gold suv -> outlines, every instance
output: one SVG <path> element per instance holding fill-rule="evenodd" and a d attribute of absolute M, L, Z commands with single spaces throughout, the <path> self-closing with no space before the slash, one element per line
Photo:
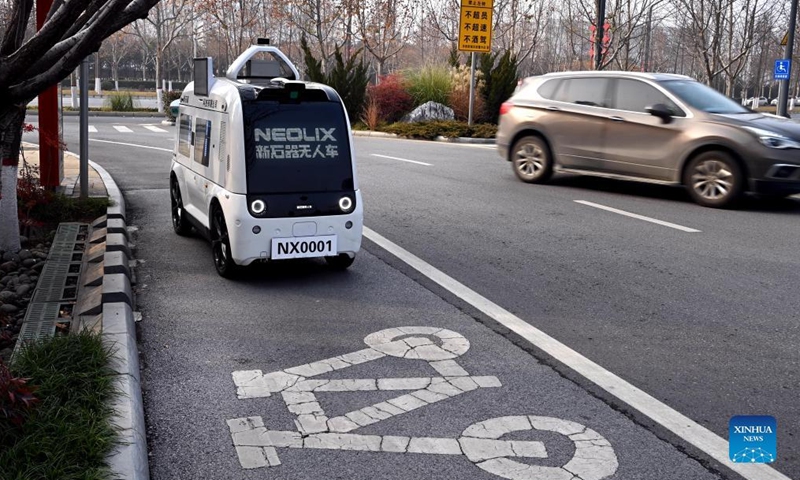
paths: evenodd
<path fill-rule="evenodd" d="M 600 72 L 592 71 L 550 74 L 526 79 L 515 94 L 502 106 L 497 141 L 500 154 L 511 163 L 518 179 L 530 183 L 543 183 L 557 171 L 666 184 L 684 185 L 693 199 L 701 205 L 720 208 L 730 206 L 746 191 L 771 196 L 787 196 L 800 192 L 800 124 L 785 118 L 757 113 L 740 105 L 711 88 L 684 76 L 627 72 Z"/>

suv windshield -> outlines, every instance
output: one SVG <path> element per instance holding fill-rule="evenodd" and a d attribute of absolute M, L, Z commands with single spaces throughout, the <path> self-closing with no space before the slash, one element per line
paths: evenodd
<path fill-rule="evenodd" d="M 248 193 L 253 194 L 330 192 L 335 191 L 352 191 L 354 187 L 349 144 L 349 133 L 342 107 L 338 102 L 318 101 L 290 104 L 267 101 L 244 102 L 243 109 Z"/>
<path fill-rule="evenodd" d="M 659 82 L 662 86 L 677 96 L 683 101 L 694 108 L 708 113 L 719 114 L 738 114 L 753 113 L 752 111 L 740 105 L 712 88 L 698 82 L 690 80 L 670 80 Z"/>

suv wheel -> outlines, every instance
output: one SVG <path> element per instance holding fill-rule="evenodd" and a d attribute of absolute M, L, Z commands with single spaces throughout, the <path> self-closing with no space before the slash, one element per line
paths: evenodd
<path fill-rule="evenodd" d="M 541 138 L 537 136 L 525 136 L 517 141 L 513 146 L 511 152 L 511 160 L 514 171 L 518 178 L 524 182 L 529 183 L 544 183 L 550 178 L 553 172 L 553 160 L 552 155 L 545 141 Z"/>
<path fill-rule="evenodd" d="M 684 183 L 694 201 L 703 206 L 715 208 L 731 207 L 742 194 L 744 187 L 744 177 L 738 164 L 728 153 L 721 151 L 710 151 L 699 155 L 690 161 L 684 175 Z"/>
<path fill-rule="evenodd" d="M 171 194 L 171 213 L 174 232 L 178 235 L 183 236 L 189 235 L 191 228 L 186 218 L 186 214 L 183 205 L 179 186 L 177 181 L 173 179 L 171 182 L 171 186 L 170 190 Z"/>
<path fill-rule="evenodd" d="M 215 206 L 213 209 L 211 223 L 211 236 L 212 250 L 215 267 L 218 274 L 225 278 L 232 278 L 237 272 L 237 266 L 232 257 L 228 232 L 223 212 L 220 208 Z"/>

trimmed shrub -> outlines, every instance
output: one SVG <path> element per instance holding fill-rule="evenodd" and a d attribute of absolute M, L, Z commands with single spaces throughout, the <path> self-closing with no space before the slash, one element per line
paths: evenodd
<path fill-rule="evenodd" d="M 173 90 L 171 91 L 165 91 L 163 94 L 164 108 L 165 114 L 168 120 L 174 122 L 176 119 L 172 113 L 170 107 L 170 103 L 175 100 L 180 99 L 182 95 L 182 91 Z"/>
<path fill-rule="evenodd" d="M 407 90 L 413 99 L 415 107 L 431 101 L 447 105 L 449 96 L 451 89 L 451 82 L 450 73 L 448 67 L 439 65 L 429 65 L 416 70 L 407 70 L 402 73 L 408 85 Z"/>
<path fill-rule="evenodd" d="M 411 96 L 407 91 L 402 77 L 395 74 L 381 76 L 379 84 L 368 87 L 368 97 L 376 102 L 380 116 L 381 121 L 392 123 L 398 121 L 414 107 L 414 101 Z"/>
<path fill-rule="evenodd" d="M 136 105 L 130 92 L 112 92 L 104 99 L 104 106 L 111 109 L 111 111 L 122 112 L 129 112 L 134 111 Z"/>
<path fill-rule="evenodd" d="M 517 84 L 517 70 L 518 64 L 516 55 L 507 50 L 498 58 L 498 54 L 482 54 L 478 66 L 483 74 L 486 84 L 483 94 L 485 102 L 485 114 L 484 119 L 488 122 L 497 123 L 499 118 L 499 108 L 513 93 Z"/>
<path fill-rule="evenodd" d="M 461 137 L 484 138 L 494 138 L 496 134 L 497 126 L 490 124 L 483 124 L 468 126 L 466 122 L 452 121 L 432 121 L 430 122 L 404 123 L 396 123 L 386 126 L 383 131 L 396 134 L 400 136 L 411 138 L 432 140 L 440 136 L 451 138 Z"/>

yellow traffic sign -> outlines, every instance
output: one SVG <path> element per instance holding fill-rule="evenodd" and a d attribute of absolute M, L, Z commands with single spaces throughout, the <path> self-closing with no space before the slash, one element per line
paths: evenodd
<path fill-rule="evenodd" d="M 461 0 L 458 50 L 462 51 L 486 53 L 491 52 L 492 27 L 493 0 Z"/>
<path fill-rule="evenodd" d="M 782 46 L 787 46 L 788 42 L 789 34 L 788 30 L 783 37 L 780 44 Z"/>

